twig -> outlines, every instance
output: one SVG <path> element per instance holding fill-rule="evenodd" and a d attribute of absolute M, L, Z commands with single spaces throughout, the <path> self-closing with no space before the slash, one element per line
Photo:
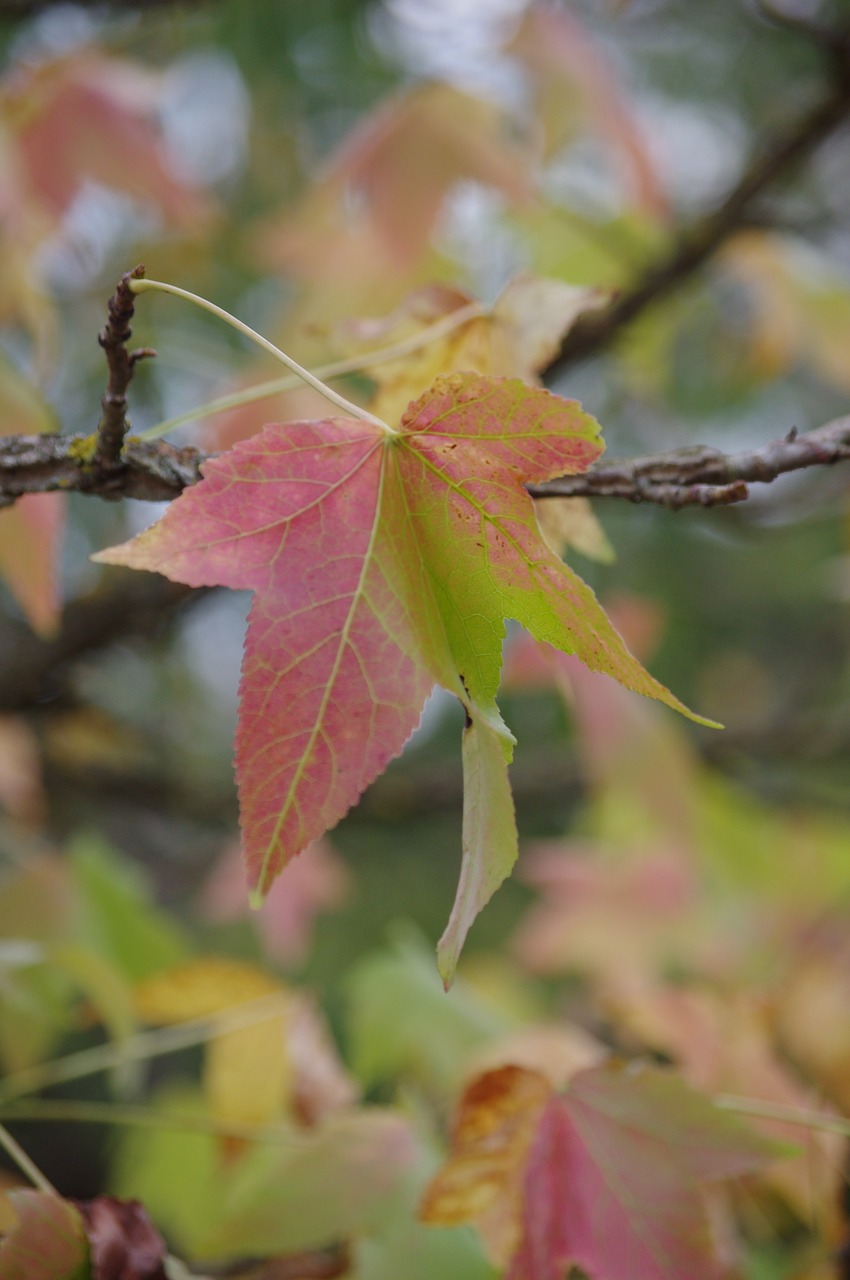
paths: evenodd
<path fill-rule="evenodd" d="M 706 445 L 632 459 L 613 459 L 593 466 L 585 473 L 528 487 L 533 497 L 579 496 L 623 499 L 635 502 L 648 502 L 674 509 L 693 505 L 712 506 L 741 501 L 749 497 L 748 482 L 768 482 L 785 473 L 813 466 L 830 465 L 850 459 L 850 418 L 846 416 L 802 435 L 790 434 L 756 451 L 727 455 Z M 163 441 L 143 442 L 129 438 L 117 466 L 104 469 L 86 460 L 87 437 L 36 435 L 0 438 L 0 507 L 11 503 L 24 494 L 60 490 L 87 493 L 110 499 L 135 498 L 159 501 L 175 499 L 186 488 L 200 480 L 203 463 L 212 455 L 189 446 L 179 449 Z"/>
<path fill-rule="evenodd" d="M 689 505 L 714 506 L 742 501 L 749 497 L 748 482 L 769 483 L 780 475 L 813 466 L 831 465 L 850 459 L 850 419 L 849 415 L 799 436 L 795 428 L 784 437 L 757 450 L 728 455 L 710 447 L 698 446 L 631 460 L 614 460 L 591 467 L 586 473 L 528 487 L 533 497 L 569 496 L 616 497 L 637 503 L 649 502 L 676 510 Z"/>
<path fill-rule="evenodd" d="M 107 385 L 101 400 L 103 413 L 98 428 L 93 462 L 97 468 L 105 472 L 119 465 L 125 437 L 129 427 L 127 419 L 127 391 L 137 364 L 143 358 L 153 357 L 156 353 L 151 348 L 140 348 L 129 352 L 127 344 L 132 334 L 130 323 L 134 313 L 134 295 L 131 288 L 131 281 L 140 279 L 144 274 L 144 267 L 140 265 L 122 276 L 108 304 L 108 319 L 98 336 L 99 345 L 105 350 L 108 372 Z"/>
<path fill-rule="evenodd" d="M 722 203 L 713 211 L 680 232 L 671 248 L 606 307 L 583 314 L 566 336 L 556 357 L 544 372 L 545 380 L 552 381 L 573 365 L 605 349 L 623 328 L 656 302 L 665 297 L 702 267 L 736 231 L 753 218 L 757 199 L 795 165 L 814 151 L 850 114 L 850 31 L 838 30 L 831 34 L 828 51 L 834 68 L 833 86 L 815 106 L 757 153 Z"/>
<path fill-rule="evenodd" d="M 26 625 L 11 618 L 0 618 L 0 711 L 11 711 L 52 702 L 63 696 L 68 667 L 87 654 L 129 637 L 161 636 L 180 610 L 201 600 L 205 593 L 166 580 L 158 575 L 116 574 L 95 591 L 68 604 L 63 613 L 58 634 L 49 638 L 37 637 Z"/>

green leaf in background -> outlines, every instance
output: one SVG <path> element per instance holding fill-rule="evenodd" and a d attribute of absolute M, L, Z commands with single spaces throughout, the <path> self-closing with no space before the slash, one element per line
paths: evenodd
<path fill-rule="evenodd" d="M 132 983 L 178 963 L 189 955 L 189 948 L 177 923 L 155 906 L 150 889 L 140 867 L 117 854 L 102 838 L 85 834 L 72 843 L 69 856 L 74 885 L 80 897 L 80 934 L 91 947 L 112 960 L 128 981 Z"/>
<path fill-rule="evenodd" d="M 402 1074 L 441 1094 L 456 1086 L 464 1064 L 473 1050 L 513 1029 L 511 1018 L 487 1006 L 460 980 L 448 994 L 442 988 L 426 946 L 415 934 L 406 933 L 389 949 L 361 961 L 349 980 L 348 1026 L 349 1058 L 353 1069 L 367 1087 Z"/>

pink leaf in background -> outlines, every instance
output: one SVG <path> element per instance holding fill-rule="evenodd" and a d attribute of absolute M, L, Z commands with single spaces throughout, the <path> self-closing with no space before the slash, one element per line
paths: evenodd
<path fill-rule="evenodd" d="M 0 1279 L 5 1280 L 87 1280 L 90 1275 L 89 1257 L 90 1252 L 82 1217 L 74 1205 L 58 1196 L 31 1189 L 9 1191 L 9 1198 L 18 1217 L 17 1225 L 0 1241 Z"/>
<path fill-rule="evenodd" d="M 426 1222 L 443 1225 L 475 1221 L 494 1261 L 507 1265 L 507 1280 L 562 1280 L 570 1265 L 578 1266 L 594 1280 L 716 1280 L 725 1270 L 713 1239 L 704 1198 L 704 1186 L 750 1172 L 777 1153 L 773 1144 L 754 1134 L 668 1071 L 609 1063 L 573 1074 L 565 1093 L 557 1093 L 543 1074 L 510 1064 L 476 1077 L 461 1101 L 449 1157 L 426 1191 L 421 1213 Z"/>

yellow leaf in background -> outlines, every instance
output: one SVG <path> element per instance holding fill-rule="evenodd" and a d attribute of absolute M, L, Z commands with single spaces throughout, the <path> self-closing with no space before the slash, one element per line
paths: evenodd
<path fill-rule="evenodd" d="M 221 1013 L 221 1031 L 214 1033 L 205 1050 L 204 1088 L 212 1116 L 224 1123 L 236 1125 L 268 1125 L 280 1121 L 290 1107 L 291 1075 L 286 1039 L 294 1002 L 286 987 L 273 976 L 253 964 L 212 956 L 191 961 L 146 980 L 135 988 L 137 1014 L 149 1023 L 172 1024 Z M 228 1028 L 226 1015 L 242 1004 L 279 994 L 279 1007 L 273 1000 L 267 1014 L 260 1013 L 256 1022 Z"/>
<path fill-rule="evenodd" d="M 135 1001 L 138 1015 L 146 1021 L 157 1024 L 172 1024 L 213 1015 L 283 989 L 282 985 L 276 978 L 259 967 L 243 962 L 216 956 L 207 956 L 183 964 L 147 979 L 135 988 Z"/>
<path fill-rule="evenodd" d="M 204 1089 L 211 1113 L 220 1121 L 230 1124 L 263 1126 L 278 1122 L 287 1114 L 291 1082 L 291 1073 L 285 1041 L 286 1017 L 283 1013 L 258 1023 L 219 1035 L 207 1045 L 203 1079 Z"/>
<path fill-rule="evenodd" d="M 611 297 L 605 290 L 567 284 L 562 281 L 523 274 L 511 279 L 490 310 L 477 303 L 473 296 L 453 286 L 435 283 L 411 292 L 391 314 L 375 319 L 360 319 L 337 327 L 337 338 L 346 355 L 368 352 L 421 336 L 423 345 L 367 370 L 377 389 L 368 403 L 369 410 L 387 421 L 396 421 L 406 409 L 439 375 L 459 370 L 523 378 L 526 382 L 537 383 L 539 371 L 554 357 L 563 338 L 581 314 L 604 305 Z M 437 330 L 430 341 L 426 332 L 433 327 Z M 444 322 L 452 327 L 439 331 Z"/>
<path fill-rule="evenodd" d="M 535 510 L 541 533 L 548 545 L 561 557 L 570 546 L 597 562 L 609 564 L 615 561 L 616 553 L 594 512 L 588 499 L 578 497 L 574 498 L 549 498 L 535 502 Z"/>
<path fill-rule="evenodd" d="M 722 253 L 721 262 L 748 287 L 751 314 L 748 356 L 757 374 L 764 379 L 780 376 L 796 362 L 807 362 L 819 376 L 844 392 L 850 390 L 847 352 L 850 341 L 850 280 L 838 278 L 823 255 L 794 237 L 759 231 L 740 232 Z"/>
<path fill-rule="evenodd" d="M 538 374 L 556 355 L 565 336 L 583 313 L 601 308 L 609 302 L 612 295 L 607 289 L 566 283 L 562 280 L 523 273 L 510 280 L 496 300 L 492 311 L 494 363 L 490 372 L 521 377 L 527 381 L 536 382 Z"/>

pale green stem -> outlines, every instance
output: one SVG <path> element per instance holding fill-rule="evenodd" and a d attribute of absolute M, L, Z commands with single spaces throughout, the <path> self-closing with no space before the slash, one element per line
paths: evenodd
<path fill-rule="evenodd" d="M 0 1104 L 47 1087 L 112 1069 L 129 1061 L 143 1060 L 202 1043 L 231 1031 L 254 1025 L 273 1016 L 281 1011 L 281 993 L 272 993 L 214 1015 L 192 1020 L 181 1024 L 140 1033 L 117 1044 L 105 1044 L 39 1064 L 10 1076 L 0 1084 Z"/>
<path fill-rule="evenodd" d="M 716 1106 L 722 1109 L 757 1118 L 771 1119 L 822 1131 L 834 1133 L 841 1136 L 850 1137 L 850 1120 L 824 1112 L 812 1111 L 805 1108 L 726 1094 L 715 1096 L 713 1100 Z"/>
<path fill-rule="evenodd" d="M 54 1197 L 58 1197 L 59 1193 L 35 1164 L 15 1139 L 1 1123 L 0 1125 L 0 1145 L 25 1176 L 41 1191 Z"/>
<path fill-rule="evenodd" d="M 368 370 L 419 350 L 451 332 L 470 320 L 486 314 L 486 310 L 478 302 L 467 305 L 436 321 L 420 332 L 376 350 L 325 364 L 313 371 L 315 376 L 324 380 Z M 267 381 L 215 399 L 157 424 L 137 434 L 139 439 L 147 440 L 157 439 L 188 423 L 273 396 L 298 386 L 301 379 L 292 375 Z"/>
<path fill-rule="evenodd" d="M 337 393 L 286 354 L 267 339 L 228 312 L 200 296 L 165 282 L 143 278 L 129 280 L 130 288 L 135 293 L 154 291 L 163 292 L 179 297 L 192 303 L 221 319 L 254 342 L 287 367 L 303 381 L 347 414 L 378 426 L 391 435 L 397 434 L 393 429 L 376 417 Z"/>
<path fill-rule="evenodd" d="M 287 1132 L 284 1128 L 222 1122 L 210 1115 L 157 1111 L 146 1107 L 89 1101 L 47 1099 L 28 1102 L 16 1102 L 2 1107 L 2 1112 L 7 1120 L 17 1119 L 104 1124 L 208 1133 L 220 1137 L 232 1137 L 254 1142 L 278 1143 Z"/>

